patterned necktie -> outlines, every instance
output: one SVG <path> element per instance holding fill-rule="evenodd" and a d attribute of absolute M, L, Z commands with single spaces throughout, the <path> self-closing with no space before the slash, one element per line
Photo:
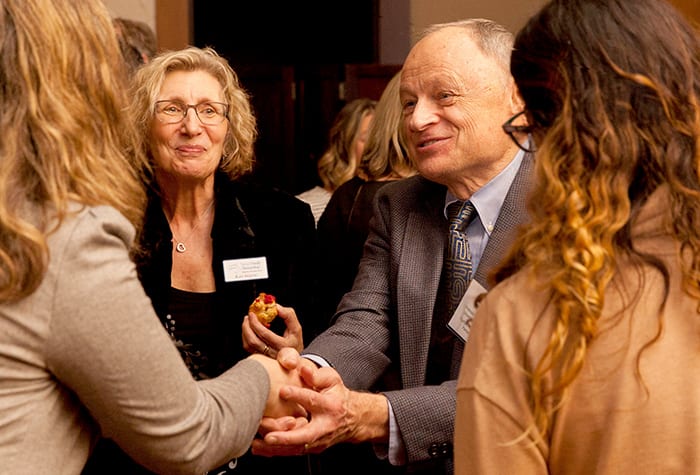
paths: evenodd
<path fill-rule="evenodd" d="M 426 384 L 439 384 L 449 379 L 452 360 L 452 353 L 454 345 L 454 336 L 446 325 L 449 321 L 465 293 L 472 276 L 471 254 L 466 235 L 466 229 L 469 223 L 476 215 L 474 205 L 469 201 L 464 202 L 458 201 L 449 205 L 447 210 L 449 222 L 448 237 L 441 278 L 432 325 L 430 346 L 426 376 Z"/>
<path fill-rule="evenodd" d="M 450 203 L 447 210 L 449 222 L 448 247 L 443 266 L 446 281 L 444 297 L 448 299 L 447 313 L 449 319 L 465 293 L 472 276 L 472 269 L 471 254 L 466 235 L 466 228 L 475 215 L 475 209 L 471 201 L 459 202 Z"/>

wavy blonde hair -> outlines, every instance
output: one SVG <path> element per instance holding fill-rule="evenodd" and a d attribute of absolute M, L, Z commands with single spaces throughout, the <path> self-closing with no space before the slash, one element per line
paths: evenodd
<path fill-rule="evenodd" d="M 178 51 L 167 51 L 158 55 L 148 63 L 140 67 L 136 73 L 131 92 L 130 116 L 134 118 L 141 133 L 141 150 L 151 157 L 151 124 L 155 117 L 155 104 L 165 79 L 169 73 L 177 71 L 203 71 L 214 77 L 222 87 L 224 100 L 228 105 L 227 119 L 229 123 L 227 134 L 224 140 L 223 155 L 219 168 L 233 180 L 251 171 L 254 163 L 254 147 L 257 136 L 257 128 L 248 93 L 241 85 L 238 76 L 226 59 L 222 57 L 212 48 L 189 47 Z"/>
<path fill-rule="evenodd" d="M 329 133 L 329 142 L 326 150 L 319 160 L 317 166 L 319 176 L 325 188 L 332 191 L 350 179 L 355 175 L 360 156 L 355 158 L 354 145 L 363 118 L 374 112 L 376 101 L 368 98 L 360 98 L 347 103 L 339 112 L 335 118 Z"/>
<path fill-rule="evenodd" d="M 537 178 L 529 209 L 533 220 L 495 276 L 498 282 L 525 266 L 551 294 L 549 304 L 556 318 L 549 343 L 534 369 L 528 367 L 536 436 L 548 438 L 552 416 L 581 369 L 589 347 L 598 334 L 598 323 L 605 305 L 605 294 L 617 272 L 617 265 L 623 258 L 640 268 L 637 291 L 626 299 L 626 309 L 634 307 L 645 282 L 641 267 L 652 266 L 665 280 L 665 295 L 659 314 L 658 333 L 644 348 L 658 340 L 663 327 L 662 313 L 669 290 L 669 271 L 658 257 L 637 251 L 631 237 L 631 225 L 650 195 L 661 186 L 669 190 L 671 199 L 672 235 L 681 245 L 684 292 L 700 300 L 700 156 L 699 151 L 700 43 L 696 32 L 670 5 L 654 0 L 592 2 L 588 0 L 554 0 L 532 19 L 517 36 L 512 61 L 512 73 L 524 99 L 538 145 L 536 160 Z"/>
<path fill-rule="evenodd" d="M 365 148 L 358 165 L 358 174 L 369 180 L 376 181 L 389 178 L 402 178 L 416 174 L 416 170 L 407 153 L 404 136 L 401 132 L 403 113 L 399 95 L 400 75 L 399 70 L 387 84 L 376 105 Z"/>
<path fill-rule="evenodd" d="M 46 271 L 48 259 L 47 234 L 59 226 L 69 213 L 69 203 L 76 202 L 85 205 L 111 205 L 139 228 L 145 203 L 142 172 L 147 162 L 135 147 L 136 135 L 131 119 L 124 115 L 126 70 L 108 12 L 100 0 L 3 0 L 0 4 L 0 127 L 3 135 L 0 144 L 0 302 L 18 300 L 32 293 L 39 285 Z M 48 222 L 56 222 L 51 229 Z"/>

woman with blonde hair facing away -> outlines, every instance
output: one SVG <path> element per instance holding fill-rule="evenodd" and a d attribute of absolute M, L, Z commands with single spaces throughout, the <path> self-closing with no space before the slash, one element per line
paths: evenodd
<path fill-rule="evenodd" d="M 311 206 L 312 212 L 317 224 L 333 192 L 341 185 L 355 176 L 358 163 L 366 144 L 369 128 L 373 118 L 376 101 L 368 98 L 359 98 L 347 103 L 336 116 L 329 133 L 329 142 L 326 150 L 317 163 L 318 174 L 323 186 L 316 186 L 296 196 Z"/>
<path fill-rule="evenodd" d="M 496 276 L 500 282 L 479 305 L 463 358 L 458 384 L 454 449 L 457 474 L 700 474 L 700 393 L 696 379 L 700 373 L 700 225 L 700 40 L 696 30 L 665 0 L 552 0 L 517 34 L 510 68 L 525 103 L 524 116 L 505 122 L 504 131 L 517 139 L 530 131 L 537 146 L 537 181 L 530 202 L 531 222 Z"/>
<path fill-rule="evenodd" d="M 0 0 L 0 125 L 3 135 L 0 151 L 0 407 L 0 457 L 3 473 L 46 473 L 79 474 L 99 433 L 112 437 L 139 462 L 161 473 L 202 473 L 248 449 L 262 416 L 274 407 L 278 385 L 299 380 L 283 373 L 275 361 L 256 354 L 208 383 L 197 383 L 187 370 L 137 278 L 131 257 L 146 201 L 142 172 L 148 168 L 145 155 L 138 149 L 133 118 L 124 113 L 126 72 L 109 14 L 100 0 Z"/>

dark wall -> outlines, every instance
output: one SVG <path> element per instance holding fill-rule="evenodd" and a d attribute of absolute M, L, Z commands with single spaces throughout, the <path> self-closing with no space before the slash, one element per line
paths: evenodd
<path fill-rule="evenodd" d="M 316 171 L 316 162 L 327 145 L 327 135 L 335 115 L 347 100 L 341 93 L 346 64 L 376 62 L 378 55 L 378 0 L 355 0 L 343 3 L 350 7 L 338 13 L 338 3 L 332 0 L 318 1 L 297 1 L 241 0 L 217 1 L 195 0 L 193 4 L 194 30 L 194 44 L 199 47 L 210 46 L 227 59 L 237 72 L 244 87 L 251 95 L 252 104 L 258 120 L 259 138 L 256 147 L 256 165 L 254 174 L 259 178 L 295 194 L 320 183 Z"/>
<path fill-rule="evenodd" d="M 263 0 L 213 1 L 199 0 L 194 2 L 194 43 L 199 46 L 211 45 L 235 64 L 252 63 L 274 64 L 371 63 L 377 61 L 377 30 L 378 0 L 356 0 L 340 3 L 333 0 L 317 1 L 277 1 Z"/>

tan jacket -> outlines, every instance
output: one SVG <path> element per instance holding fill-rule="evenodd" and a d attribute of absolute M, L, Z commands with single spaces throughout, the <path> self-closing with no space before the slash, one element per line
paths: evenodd
<path fill-rule="evenodd" d="M 135 268 L 127 253 L 135 232 L 131 225 L 111 207 L 84 209 L 77 217 L 67 220 L 49 240 L 50 263 L 42 285 L 29 297 L 15 304 L 0 304 L 0 474 L 79 474 L 100 431 L 113 438 L 139 462 L 161 473 L 202 473 L 247 450 L 256 432 L 269 391 L 269 381 L 261 364 L 246 360 L 214 380 L 195 382 L 156 315 L 137 278 Z"/>
<path fill-rule="evenodd" d="M 547 294 L 534 289 L 528 275 L 522 272 L 493 289 L 477 311 L 458 380 L 455 454 L 456 474 L 595 474 L 626 475 L 699 474 L 700 470 L 700 320 L 697 302 L 681 290 L 678 244 L 663 232 L 669 209 L 665 194 L 657 192 L 643 210 L 633 229 L 633 239 L 637 247 L 663 260 L 670 272 L 670 293 L 662 316 L 663 330 L 659 340 L 641 352 L 638 375 L 636 371 L 640 349 L 656 336 L 660 323 L 658 315 L 663 293 L 663 279 L 659 272 L 648 268 L 642 270 L 645 280 L 638 303 L 632 308 L 616 314 L 621 305 L 620 288 L 629 293 L 638 290 L 638 268 L 623 264 L 613 286 L 607 292 L 599 336 L 590 345 L 582 371 L 572 385 L 570 397 L 554 416 L 551 439 L 544 443 L 514 442 L 531 423 L 530 392 L 524 367 L 533 368 L 549 339 L 553 317 L 552 308 L 546 306 Z"/>

